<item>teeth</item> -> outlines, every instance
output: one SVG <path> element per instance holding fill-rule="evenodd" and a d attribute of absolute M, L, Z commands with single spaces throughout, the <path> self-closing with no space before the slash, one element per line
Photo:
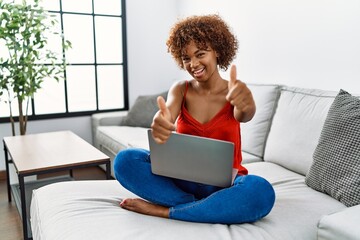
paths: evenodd
<path fill-rule="evenodd" d="M 202 67 L 202 69 L 195 71 L 194 70 L 194 74 L 198 74 L 202 72 L 204 69 Z"/>

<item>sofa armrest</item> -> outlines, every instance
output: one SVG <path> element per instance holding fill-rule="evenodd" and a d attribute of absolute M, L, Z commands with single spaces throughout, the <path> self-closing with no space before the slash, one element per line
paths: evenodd
<path fill-rule="evenodd" d="M 100 126 L 119 126 L 126 115 L 127 115 L 128 111 L 113 111 L 115 112 L 98 113 L 91 115 L 92 133 L 93 143 L 96 147 L 96 138 L 95 140 L 97 128 Z"/>
<path fill-rule="evenodd" d="M 360 221 L 360 205 L 350 207 L 338 212 L 324 216 L 318 223 L 318 240 L 337 240 L 341 239 L 354 240 L 359 239 L 360 233 L 359 223 Z"/>

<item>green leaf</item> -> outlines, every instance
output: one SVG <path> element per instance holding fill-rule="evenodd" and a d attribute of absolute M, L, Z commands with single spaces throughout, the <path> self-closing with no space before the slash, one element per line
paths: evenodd
<path fill-rule="evenodd" d="M 10 91 L 21 100 L 28 98 L 33 96 L 35 92 L 41 89 L 43 81 L 48 78 L 56 80 L 63 79 L 66 62 L 62 55 L 58 56 L 49 49 L 47 35 L 52 34 L 62 37 L 64 51 L 72 46 L 70 41 L 64 39 L 63 35 L 57 31 L 54 27 L 57 23 L 56 15 L 49 13 L 39 6 L 39 0 L 34 0 L 27 4 L 28 1 L 23 0 L 21 4 L 10 3 L 6 3 L 2 0 L 0 0 L 0 40 L 5 43 L 9 57 L 2 57 L 0 63 L 0 91 L 1 101 L 9 101 L 3 92 Z M 50 63 L 52 64 L 47 65 L 38 63 Z M 55 64 L 56 61 L 61 64 Z"/>

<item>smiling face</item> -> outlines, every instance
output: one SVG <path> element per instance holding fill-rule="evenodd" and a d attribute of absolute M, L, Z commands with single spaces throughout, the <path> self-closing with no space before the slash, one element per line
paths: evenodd
<path fill-rule="evenodd" d="M 230 30 L 229 26 L 217 15 L 204 15 L 202 16 L 191 16 L 179 21 L 171 28 L 169 36 L 166 42 L 169 51 L 180 68 L 185 69 L 184 62 L 183 63 L 184 47 L 186 46 L 192 41 L 201 49 L 206 48 L 206 45 L 211 46 L 212 49 L 219 54 L 217 61 L 218 68 L 226 71 L 235 57 L 238 47 L 238 42 L 234 34 Z"/>
<path fill-rule="evenodd" d="M 195 80 L 200 81 L 204 81 L 210 79 L 214 74 L 218 72 L 217 65 L 217 55 L 215 51 L 211 47 L 207 46 L 207 48 L 199 48 L 192 40 L 183 50 L 182 58 L 183 66 Z"/>

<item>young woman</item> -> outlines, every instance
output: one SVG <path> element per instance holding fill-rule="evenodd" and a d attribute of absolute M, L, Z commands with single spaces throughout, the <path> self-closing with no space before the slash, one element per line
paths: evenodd
<path fill-rule="evenodd" d="M 233 65 L 230 70 L 230 81 L 225 80 L 220 76 L 218 68 L 226 70 L 236 55 L 238 44 L 236 39 L 225 22 L 217 15 L 207 15 L 190 17 L 180 21 L 172 28 L 167 43 L 168 49 L 179 66 L 190 74 L 193 80 L 176 82 L 169 91 L 166 103 L 162 97 L 158 97 L 159 111 L 155 114 L 152 125 L 152 135 L 156 142 L 165 144 L 172 131 L 233 142 L 235 146 L 233 167 L 238 169 L 238 174 L 232 186 L 228 188 L 222 188 L 176 179 L 151 174 L 150 157 L 149 151 L 142 149 L 129 149 L 119 152 L 114 162 L 115 178 L 126 188 L 142 198 L 132 199 L 125 199 L 119 204 L 122 208 L 139 213 L 173 219 L 196 222 L 231 224 L 235 223 L 254 222 L 267 215 L 273 207 L 275 196 L 272 186 L 264 179 L 258 176 L 248 174 L 247 169 L 241 165 L 241 147 L 240 122 L 247 122 L 253 118 L 256 108 L 251 92 L 244 83 L 236 79 L 236 69 Z"/>

